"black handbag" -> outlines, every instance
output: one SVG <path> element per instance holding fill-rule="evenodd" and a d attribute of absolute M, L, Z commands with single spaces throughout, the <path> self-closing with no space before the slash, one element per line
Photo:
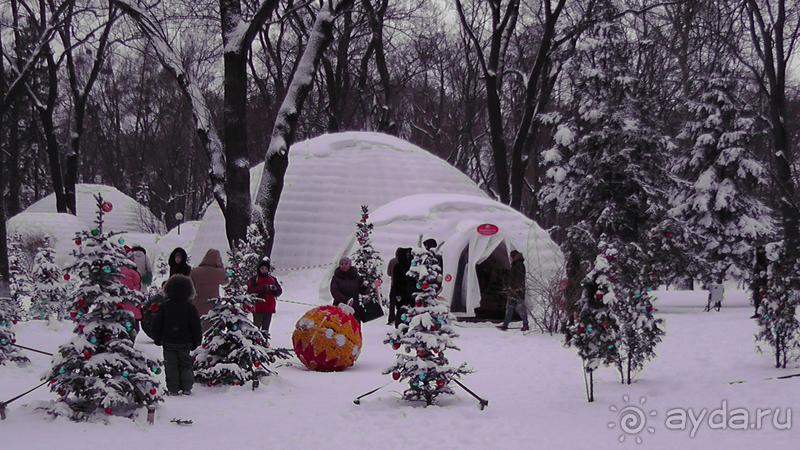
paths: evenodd
<path fill-rule="evenodd" d="M 361 318 L 363 323 L 365 323 L 374 320 L 383 316 L 384 312 L 382 307 L 379 302 L 368 301 L 362 305 Z"/>

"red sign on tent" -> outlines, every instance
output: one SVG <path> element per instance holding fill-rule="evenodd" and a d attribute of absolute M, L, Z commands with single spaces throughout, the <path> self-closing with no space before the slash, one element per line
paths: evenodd
<path fill-rule="evenodd" d="M 482 235 L 492 235 L 496 234 L 499 230 L 499 229 L 496 225 L 485 223 L 486 224 L 479 225 L 477 228 L 477 232 Z"/>

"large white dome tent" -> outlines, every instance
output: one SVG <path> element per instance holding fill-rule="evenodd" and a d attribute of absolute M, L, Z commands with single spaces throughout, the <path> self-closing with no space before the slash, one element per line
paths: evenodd
<path fill-rule="evenodd" d="M 563 265 L 563 256 L 557 245 L 540 226 L 511 207 L 487 198 L 450 194 L 422 194 L 404 197 L 382 206 L 369 215 L 374 227 L 372 238 L 374 248 L 380 253 L 386 262 L 393 257 L 397 247 L 419 247 L 420 236 L 436 239 L 443 254 L 443 289 L 440 296 L 448 301 L 454 313 L 467 317 L 478 315 L 478 308 L 488 309 L 487 316 L 503 306 L 496 297 L 492 299 L 487 277 L 497 276 L 489 271 L 509 267 L 508 253 L 515 249 L 524 255 L 528 280 L 558 281 Z M 344 244 L 328 258 L 334 260 L 344 254 L 351 254 L 357 250 L 358 245 L 354 231 Z M 320 287 L 320 295 L 324 297 L 327 290 L 329 277 L 324 277 Z M 383 295 L 388 295 L 389 278 L 384 274 Z M 534 290 L 528 289 L 529 300 Z"/>
<path fill-rule="evenodd" d="M 111 186 L 92 184 L 76 184 L 76 217 L 88 227 L 93 227 L 97 216 L 97 205 L 94 196 L 98 193 L 102 195 L 104 201 L 110 202 L 114 206 L 112 210 L 104 214 L 104 231 L 125 232 L 163 235 L 166 231 L 164 224 L 145 207 L 132 198 Z M 56 207 L 55 194 L 51 193 L 33 204 L 24 211 L 28 213 L 56 213 Z"/>
<path fill-rule="evenodd" d="M 398 198 L 421 193 L 448 193 L 487 198 L 486 194 L 470 179 L 445 161 L 429 152 L 396 137 L 378 133 L 362 132 L 346 132 L 325 135 L 293 144 L 290 150 L 284 188 L 277 208 L 275 222 L 275 240 L 271 257 L 277 268 L 283 270 L 324 265 L 331 263 L 331 256 L 355 229 L 355 224 L 360 218 L 360 205 L 368 205 L 371 211 Z M 202 221 L 213 221 L 215 226 L 201 227 L 191 252 L 193 259 L 211 247 L 218 248 L 224 255 L 228 248 L 224 228 L 219 222 L 220 214 L 211 207 Z M 254 200 L 259 185 L 264 163 L 251 168 L 251 195 Z"/>

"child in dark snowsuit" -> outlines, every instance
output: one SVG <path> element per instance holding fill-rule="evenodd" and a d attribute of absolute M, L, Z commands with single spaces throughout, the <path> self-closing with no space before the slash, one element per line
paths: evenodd
<path fill-rule="evenodd" d="M 189 277 L 182 275 L 173 275 L 166 282 L 163 289 L 165 295 L 168 300 L 160 305 L 155 316 L 152 329 L 152 337 L 156 345 L 163 346 L 163 351 L 167 389 L 170 395 L 184 394 L 189 395 L 193 386 L 194 381 L 192 360 L 190 352 L 199 346 L 202 339 L 200 318 L 197 309 L 190 301 L 195 295 L 194 285 Z"/>

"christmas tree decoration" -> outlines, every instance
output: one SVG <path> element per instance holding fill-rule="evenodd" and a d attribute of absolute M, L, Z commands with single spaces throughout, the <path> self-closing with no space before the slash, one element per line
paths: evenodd
<path fill-rule="evenodd" d="M 46 411 L 53 416 L 66 416 L 77 421 L 103 420 L 99 414 L 104 413 L 133 418 L 137 415 L 136 410 L 142 407 L 154 407 L 162 398 L 163 390 L 158 379 L 152 372 L 151 367 L 160 368 L 161 363 L 146 356 L 132 345 L 131 336 L 124 324 L 133 321 L 132 313 L 115 305 L 122 301 L 138 302 L 138 296 L 119 281 L 120 274 L 118 266 L 134 264 L 127 259 L 123 248 L 117 244 L 113 234 L 103 232 L 103 201 L 101 195 L 96 195 L 98 213 L 96 221 L 98 233 L 80 232 L 78 236 L 82 243 L 73 253 L 76 261 L 69 270 L 86 272 L 86 277 L 82 279 L 73 296 L 73 307 L 82 314 L 76 319 L 75 337 L 61 346 L 53 357 L 51 368 L 43 379 L 50 380 L 50 392 L 62 393 Z M 112 272 L 104 272 L 103 267 L 113 267 Z M 157 390 L 155 395 L 146 395 L 153 389 Z"/>
<path fill-rule="evenodd" d="M 277 348 L 270 348 L 267 343 L 267 338 L 261 330 L 255 326 L 246 310 L 253 306 L 254 298 L 247 290 L 247 281 L 252 274 L 246 268 L 255 268 L 262 237 L 252 225 L 248 230 L 248 239 L 237 243 L 228 253 L 228 271 L 232 274 L 222 296 L 213 300 L 214 306 L 202 319 L 210 324 L 210 328 L 204 332 L 202 345 L 194 351 L 194 375 L 196 380 L 209 386 L 233 385 L 242 386 L 251 380 L 254 390 L 259 384 L 260 378 L 273 374 L 268 365 L 280 359 L 288 359 L 291 354 L 289 349 Z"/>
<path fill-rule="evenodd" d="M 21 367 L 27 364 L 31 361 L 19 352 L 16 347 L 7 344 L 16 342 L 15 333 L 11 328 L 11 322 L 16 323 L 16 318 L 18 313 L 15 309 L 13 303 L 8 301 L 0 301 L 0 365 L 4 365 L 7 360 L 15 363 Z"/>
<path fill-rule="evenodd" d="M 770 256 L 766 272 L 766 288 L 759 307 L 757 321 L 758 331 L 755 337 L 757 342 L 766 344 L 775 356 L 775 368 L 786 368 L 788 362 L 793 360 L 793 354 L 800 346 L 800 322 L 797 317 L 797 311 L 800 300 L 797 295 L 793 296 L 791 292 L 800 290 L 800 261 L 785 261 L 784 241 L 767 245 L 767 251 Z M 761 353 L 765 350 L 759 344 L 756 349 Z"/>
<path fill-rule="evenodd" d="M 445 355 L 446 349 L 459 350 L 452 339 L 459 337 L 453 324 L 456 320 L 447 303 L 439 301 L 437 297 L 440 287 L 442 269 L 440 264 L 441 254 L 435 246 L 428 250 L 420 249 L 414 250 L 410 273 L 419 284 L 427 286 L 414 294 L 415 306 L 410 308 L 401 318 L 402 322 L 398 327 L 387 334 L 384 343 L 390 344 L 396 351 L 401 345 L 405 347 L 404 353 L 396 352 L 394 363 L 383 371 L 383 374 L 392 374 L 392 379 L 407 382 L 409 387 L 402 393 L 402 398 L 407 401 L 423 401 L 427 405 L 432 405 L 440 394 L 455 394 L 449 383 L 473 371 L 464 363 L 457 367 L 451 366 Z"/>
<path fill-rule="evenodd" d="M 381 303 L 381 298 L 379 288 L 383 264 L 381 256 L 373 246 L 371 236 L 373 228 L 373 224 L 368 221 L 368 205 L 361 205 L 362 217 L 360 221 L 356 223 L 357 228 L 356 235 L 360 246 L 352 258 L 352 263 L 357 269 L 359 275 L 364 282 L 366 282 L 369 290 L 366 294 L 359 294 L 359 300 L 363 306 L 368 302 Z M 383 300 L 384 306 L 388 306 L 388 299 Z"/>
<path fill-rule="evenodd" d="M 362 343 L 361 327 L 359 323 L 351 313 L 337 306 L 321 306 L 308 311 L 297 321 L 292 337 L 293 347 L 297 356 L 304 365 L 311 370 L 324 372 L 341 371 L 353 365 L 360 354 Z"/>

